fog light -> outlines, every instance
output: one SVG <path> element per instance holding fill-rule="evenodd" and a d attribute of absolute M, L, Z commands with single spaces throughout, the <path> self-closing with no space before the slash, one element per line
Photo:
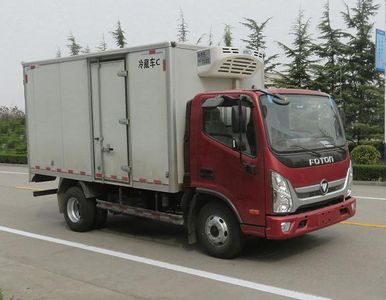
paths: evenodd
<path fill-rule="evenodd" d="M 281 228 L 282 232 L 288 232 L 290 228 L 291 222 L 282 222 L 281 224 Z"/>
<path fill-rule="evenodd" d="M 355 211 L 356 209 L 356 202 L 353 202 L 351 205 L 352 210 Z"/>

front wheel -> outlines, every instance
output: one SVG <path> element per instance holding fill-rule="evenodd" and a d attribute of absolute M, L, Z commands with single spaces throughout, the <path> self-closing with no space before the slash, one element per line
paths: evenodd
<path fill-rule="evenodd" d="M 64 194 L 64 201 L 65 205 L 64 216 L 67 224 L 71 230 L 79 232 L 83 232 L 88 231 L 93 229 L 95 223 L 96 209 L 96 204 L 94 199 L 86 199 L 81 188 L 77 187 L 70 187 Z"/>
<path fill-rule="evenodd" d="M 224 205 L 217 203 L 207 203 L 200 211 L 198 217 L 197 229 L 199 241 L 207 253 L 212 256 L 222 258 L 233 258 L 242 250 L 244 243 L 244 237 L 240 229 L 239 223 L 230 209 Z"/>

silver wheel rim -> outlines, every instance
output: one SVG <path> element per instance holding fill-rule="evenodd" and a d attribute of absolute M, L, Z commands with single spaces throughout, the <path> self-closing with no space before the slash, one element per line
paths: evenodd
<path fill-rule="evenodd" d="M 78 199 L 74 197 L 72 197 L 68 200 L 67 205 L 67 213 L 70 220 L 74 223 L 78 223 L 80 220 L 80 205 Z"/>
<path fill-rule="evenodd" d="M 220 217 L 215 215 L 212 215 L 207 218 L 205 225 L 205 232 L 208 239 L 210 243 L 216 246 L 220 246 L 224 245 L 227 241 L 229 237 L 229 232 L 228 227 L 226 223 L 223 218 Z"/>

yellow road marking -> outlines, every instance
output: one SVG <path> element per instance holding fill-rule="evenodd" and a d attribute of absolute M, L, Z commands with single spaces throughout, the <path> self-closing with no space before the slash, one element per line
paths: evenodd
<path fill-rule="evenodd" d="M 350 225 L 358 226 L 362 227 L 379 228 L 386 229 L 386 225 L 378 224 L 372 224 L 356 222 L 348 221 L 344 221 L 342 222 L 341 223 L 341 224 Z"/>
<path fill-rule="evenodd" d="M 35 191 L 42 191 L 43 189 L 36 188 L 32 187 L 24 186 L 15 186 L 16 189 L 28 190 Z"/>

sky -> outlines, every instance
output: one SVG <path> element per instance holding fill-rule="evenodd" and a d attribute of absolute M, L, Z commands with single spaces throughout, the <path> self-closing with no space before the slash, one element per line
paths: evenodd
<path fill-rule="evenodd" d="M 21 62 L 54 58 L 59 47 L 63 56 L 68 56 L 67 39 L 71 31 L 79 44 L 95 49 L 104 36 L 109 48 L 115 47 L 110 33 L 115 27 L 119 18 L 126 35 L 128 46 L 134 46 L 176 40 L 178 18 L 182 9 L 189 30 L 188 39 L 194 45 L 202 34 L 208 35 L 211 27 L 216 44 L 221 41 L 225 24 L 230 24 L 232 28 L 234 46 L 242 47 L 246 45 L 241 40 L 247 37 L 248 31 L 240 22 L 245 18 L 251 18 L 260 23 L 272 17 L 265 30 L 267 45 L 266 54 L 282 53 L 275 41 L 291 44 L 289 30 L 296 19 L 300 8 L 304 11 L 305 16 L 311 19 L 311 34 L 317 37 L 317 28 L 326 0 L 131 0 L 0 0 L 0 55 L 2 62 L 2 72 L 0 72 L 0 105 L 24 107 L 24 101 Z M 330 0 L 333 27 L 345 28 L 339 11 L 345 10 L 345 2 L 352 8 L 357 0 Z M 375 28 L 385 29 L 385 2 L 381 0 L 373 0 L 381 5 L 378 15 L 374 18 Z M 202 43 L 207 43 L 207 35 Z"/>

